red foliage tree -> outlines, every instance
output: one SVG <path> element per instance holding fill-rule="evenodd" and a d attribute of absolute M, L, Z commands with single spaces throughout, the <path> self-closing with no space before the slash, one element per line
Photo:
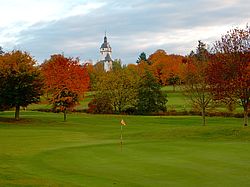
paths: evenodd
<path fill-rule="evenodd" d="M 89 76 L 87 70 L 85 66 L 80 66 L 79 59 L 67 58 L 62 55 L 52 55 L 50 59 L 45 61 L 42 65 L 42 71 L 44 76 L 45 82 L 45 89 L 50 101 L 53 105 L 55 109 L 58 108 L 64 113 L 64 121 L 66 121 L 66 111 L 74 107 L 84 95 L 84 92 L 88 90 L 89 84 Z"/>
<path fill-rule="evenodd" d="M 212 97 L 210 91 L 210 86 L 208 81 L 207 80 L 207 74 L 206 74 L 210 55 L 206 47 L 206 44 L 200 41 L 199 42 L 196 52 L 197 53 L 192 52 L 190 56 L 186 58 L 186 63 L 182 73 L 183 78 L 183 82 L 184 82 L 182 87 L 184 95 L 190 100 L 193 105 L 194 108 L 199 110 L 201 112 L 203 125 L 206 125 L 206 119 L 205 121 L 206 111 L 212 101 Z"/>
<path fill-rule="evenodd" d="M 249 71 L 250 63 L 250 29 L 248 26 L 244 29 L 239 29 L 237 28 L 229 31 L 226 35 L 222 36 L 221 40 L 215 43 L 215 54 L 210 64 L 208 73 L 209 77 L 209 81 L 212 87 L 212 92 L 215 99 L 229 103 L 235 101 L 239 101 L 243 108 L 244 112 L 244 125 L 247 126 L 248 124 L 248 114 L 250 103 L 250 75 Z"/>

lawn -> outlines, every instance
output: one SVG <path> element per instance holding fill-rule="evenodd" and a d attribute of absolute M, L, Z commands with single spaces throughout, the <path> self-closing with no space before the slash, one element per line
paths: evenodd
<path fill-rule="evenodd" d="M 12 121 L 13 112 L 0 112 L 0 186 L 78 186 L 97 187 L 124 186 L 134 187 L 183 186 L 250 186 L 250 128 L 242 126 L 242 119 L 236 118 L 223 118 L 219 117 L 208 118 L 208 126 L 201 126 L 201 120 L 199 116 L 180 116 L 176 117 L 140 116 L 94 115 L 76 113 L 68 115 L 68 121 L 64 123 L 62 114 L 22 111 L 21 116 L 22 120 L 18 122 Z M 127 124 L 123 129 L 124 145 L 120 147 L 120 121 L 123 117 Z"/>
<path fill-rule="evenodd" d="M 173 87 L 171 86 L 163 86 L 162 90 L 167 97 L 168 101 L 166 106 L 168 111 L 175 111 L 180 112 L 194 110 L 190 101 L 190 100 L 183 95 L 183 91 L 180 86 L 176 86 L 175 91 L 173 91 Z M 84 99 L 80 101 L 79 105 L 75 106 L 75 110 L 82 111 L 88 109 L 88 104 L 93 98 L 93 92 L 86 92 L 85 95 Z M 48 102 L 45 97 L 42 97 L 42 101 L 41 103 L 28 105 L 27 109 L 30 110 L 40 110 L 51 109 L 52 107 Z M 210 112 L 229 112 L 227 108 L 223 105 L 221 104 L 213 108 L 208 108 L 209 113 Z M 234 113 L 243 113 L 243 109 L 241 106 L 237 105 L 235 110 Z"/>

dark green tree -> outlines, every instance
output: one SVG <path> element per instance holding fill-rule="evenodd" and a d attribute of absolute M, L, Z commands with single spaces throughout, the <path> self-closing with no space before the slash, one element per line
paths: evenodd
<path fill-rule="evenodd" d="M 139 83 L 138 95 L 138 99 L 137 110 L 139 114 L 148 114 L 153 112 L 166 111 L 166 107 L 167 99 L 166 97 L 161 90 L 161 86 L 153 75 L 149 71 L 145 71 L 145 72 L 142 76 Z"/>
<path fill-rule="evenodd" d="M 15 120 L 19 120 L 20 107 L 27 107 L 29 104 L 38 102 L 42 93 L 43 81 L 40 72 L 39 68 L 35 64 L 36 62 L 28 53 L 20 51 L 13 51 L 0 56 L 0 105 L 6 109 L 15 107 Z"/>
<path fill-rule="evenodd" d="M 180 82 L 180 80 L 179 76 L 172 73 L 170 73 L 170 76 L 168 80 L 168 84 L 173 86 L 173 91 L 175 92 L 176 85 Z"/>
<path fill-rule="evenodd" d="M 139 64 L 143 62 L 145 62 L 149 65 L 151 65 L 151 64 L 148 60 L 145 52 L 142 52 L 139 56 L 138 61 L 137 59 L 136 63 Z"/>
<path fill-rule="evenodd" d="M 197 50 L 196 48 L 196 53 L 194 54 L 194 58 L 195 57 L 197 61 L 201 62 L 205 62 L 209 61 L 209 58 L 210 54 L 208 50 L 208 46 L 206 44 L 199 40 L 198 43 Z"/>
<path fill-rule="evenodd" d="M 4 54 L 3 48 L 0 46 L 0 55 Z"/>

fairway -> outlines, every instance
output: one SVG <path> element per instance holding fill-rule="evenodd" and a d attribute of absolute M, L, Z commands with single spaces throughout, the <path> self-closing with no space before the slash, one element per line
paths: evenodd
<path fill-rule="evenodd" d="M 0 186 L 72 186 L 103 187 L 118 186 L 125 187 L 192 186 L 250 186 L 250 132 L 249 127 L 242 127 L 242 119 L 236 118 L 224 118 L 220 117 L 208 118 L 208 126 L 201 126 L 201 116 L 169 116 L 165 117 L 155 116 L 130 116 L 108 115 L 69 114 L 67 122 L 63 122 L 62 114 L 35 112 L 21 112 L 21 121 L 17 122 L 12 120 L 13 112 L 0 112 Z M 127 124 L 123 129 L 124 145 L 120 146 L 120 121 L 123 117 Z"/>

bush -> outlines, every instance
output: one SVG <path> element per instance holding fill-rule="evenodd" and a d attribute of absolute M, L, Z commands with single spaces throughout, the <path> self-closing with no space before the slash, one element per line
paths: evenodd
<path fill-rule="evenodd" d="M 112 107 L 110 99 L 104 96 L 100 96 L 100 95 L 96 97 L 90 101 L 88 105 L 88 109 L 87 112 L 90 113 L 97 114 L 95 113 L 102 114 L 109 114 L 113 113 L 113 107 Z"/>

